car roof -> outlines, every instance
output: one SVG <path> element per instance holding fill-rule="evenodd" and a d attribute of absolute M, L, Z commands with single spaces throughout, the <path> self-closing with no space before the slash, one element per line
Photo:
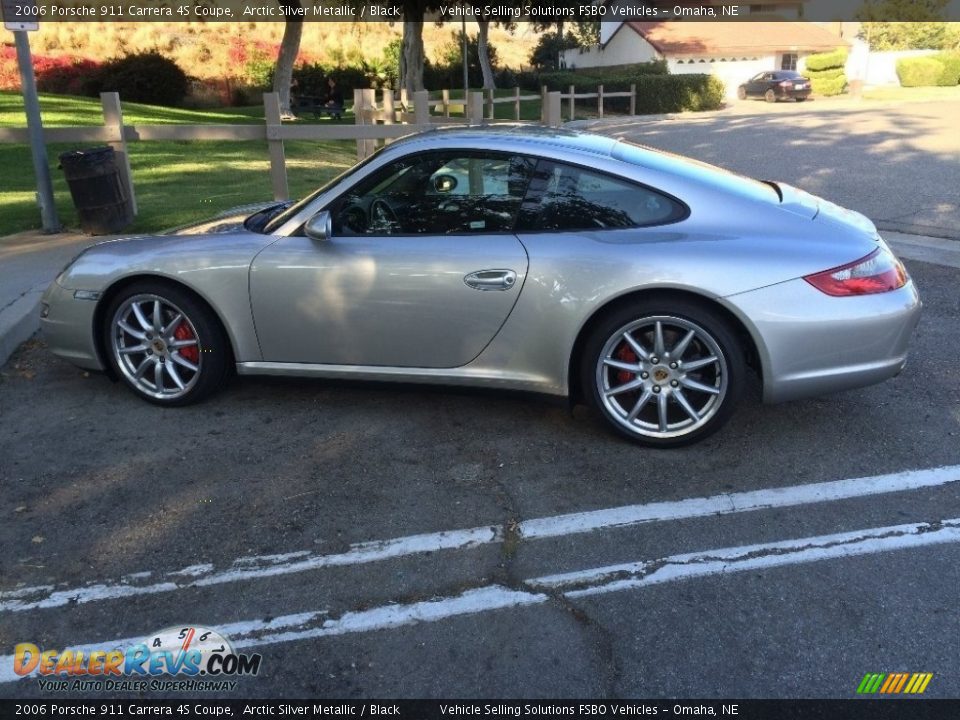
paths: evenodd
<path fill-rule="evenodd" d="M 459 127 L 438 128 L 403 138 L 392 144 L 391 147 L 408 147 L 415 144 L 424 144 L 439 147 L 452 147 L 463 145 L 486 149 L 496 148 L 498 143 L 509 146 L 514 151 L 527 144 L 532 152 L 537 148 L 555 148 L 610 157 L 613 147 L 619 142 L 614 138 L 568 129 L 519 124 L 502 124 L 497 126 Z"/>

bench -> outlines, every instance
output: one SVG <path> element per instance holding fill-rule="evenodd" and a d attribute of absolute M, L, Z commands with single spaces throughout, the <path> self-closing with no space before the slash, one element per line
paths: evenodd
<path fill-rule="evenodd" d="M 310 112 L 316 120 L 325 115 L 337 120 L 341 120 L 344 110 L 343 105 L 327 105 L 319 98 L 312 96 L 301 96 L 296 98 L 295 103 L 293 103 L 291 109 L 297 112 Z"/>

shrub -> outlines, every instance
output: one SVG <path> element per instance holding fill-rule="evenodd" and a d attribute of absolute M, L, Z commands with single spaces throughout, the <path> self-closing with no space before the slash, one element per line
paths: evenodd
<path fill-rule="evenodd" d="M 810 55 L 805 58 L 805 66 L 807 71 L 814 72 L 844 67 L 847 59 L 847 50 L 840 48 L 835 51 Z"/>
<path fill-rule="evenodd" d="M 811 81 L 811 89 L 815 94 L 825 96 L 832 96 L 841 94 L 846 90 L 847 82 L 845 74 L 845 65 L 847 58 L 847 51 L 843 47 L 831 52 L 814 54 L 805 58 L 805 74 Z"/>
<path fill-rule="evenodd" d="M 327 80 L 330 76 L 335 78 L 338 88 L 343 95 L 345 102 L 352 102 L 353 90 L 371 88 L 366 69 L 355 67 L 331 67 L 318 63 L 306 63 L 294 68 L 293 73 L 293 79 L 297 81 L 297 93 L 302 96 L 325 97 L 328 90 Z"/>
<path fill-rule="evenodd" d="M 109 61 L 91 76 L 85 87 L 86 93 L 94 96 L 102 92 L 118 92 L 123 100 L 157 105 L 174 106 L 180 104 L 185 97 L 188 87 L 188 78 L 181 68 L 173 61 L 157 52 L 153 51 L 129 55 Z"/>
<path fill-rule="evenodd" d="M 817 77 L 811 78 L 811 89 L 815 94 L 823 96 L 834 96 L 842 94 L 846 90 L 847 84 L 845 75 L 841 73 L 839 76 L 823 78 Z"/>
<path fill-rule="evenodd" d="M 945 73 L 945 65 L 934 57 L 928 56 L 903 58 L 896 62 L 896 71 L 902 87 L 917 87 L 936 86 Z"/>
<path fill-rule="evenodd" d="M 951 86 L 960 84 L 960 53 L 948 53 L 944 52 L 932 57 L 944 65 L 944 70 L 938 81 L 938 85 L 943 86 Z"/>
<path fill-rule="evenodd" d="M 40 92 L 45 92 L 61 94 L 82 95 L 89 77 L 99 72 L 102 66 L 97 62 L 87 59 L 67 57 L 52 58 L 38 57 L 34 62 L 37 87 Z"/>

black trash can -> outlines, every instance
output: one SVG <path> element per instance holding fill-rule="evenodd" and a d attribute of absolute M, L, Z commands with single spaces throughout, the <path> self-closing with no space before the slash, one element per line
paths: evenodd
<path fill-rule="evenodd" d="M 114 148 L 107 146 L 83 150 L 68 151 L 59 155 L 60 167 L 64 172 L 79 217 L 82 230 L 87 234 L 99 235 L 119 232 L 133 221 L 131 204 L 119 175 Z"/>

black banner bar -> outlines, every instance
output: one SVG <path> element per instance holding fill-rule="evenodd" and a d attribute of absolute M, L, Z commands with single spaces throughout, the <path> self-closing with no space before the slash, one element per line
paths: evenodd
<path fill-rule="evenodd" d="M 505 700 L 287 700 L 96 700 L 0 700 L 0 720 L 77 717 L 112 718 L 144 717 L 215 718 L 303 717 L 308 718 L 399 718 L 407 720 L 427 720 L 455 718 L 588 718 L 592 720 L 623 717 L 632 718 L 723 717 L 741 720 L 902 720 L 956 720 L 960 715 L 960 700 L 915 699 L 783 700 L 637 700 L 622 701 L 566 700 L 515 701 Z"/>
<path fill-rule="evenodd" d="M 475 2 L 445 3 L 442 10 L 428 13 L 423 19 L 429 22 L 485 19 L 491 21 L 539 22 L 695 21 L 700 22 L 805 21 L 828 22 L 853 21 L 911 22 L 924 21 L 960 21 L 960 3 L 952 2 L 939 7 L 925 2 L 895 2 L 891 0 L 799 0 L 795 3 L 781 3 L 759 0 L 747 4 L 727 0 L 605 0 L 552 0 L 548 2 L 499 2 L 492 0 L 485 4 Z M 218 22 L 255 21 L 282 22 L 292 18 L 310 22 L 400 22 L 404 20 L 403 3 L 385 0 L 4 0 L 4 20 L 11 22 L 182 22 L 195 21 Z"/>

